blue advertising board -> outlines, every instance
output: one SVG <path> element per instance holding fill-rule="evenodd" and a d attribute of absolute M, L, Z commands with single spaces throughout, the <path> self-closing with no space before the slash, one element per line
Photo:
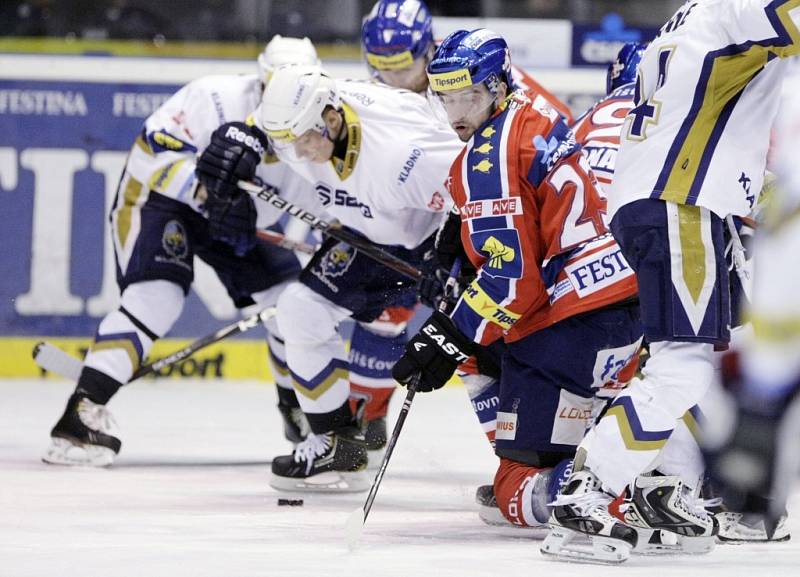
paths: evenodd
<path fill-rule="evenodd" d="M 146 117 L 178 89 L 180 85 L 12 80 L 0 80 L 0 221 L 0 334 L 4 351 L 0 356 L 0 376 L 24 375 L 18 365 L 19 349 L 27 349 L 25 367 L 30 364 L 30 342 L 41 337 L 83 337 L 83 347 L 90 340 L 100 319 L 117 305 L 118 293 L 107 217 L 126 156 Z M 198 280 L 171 335 L 175 337 L 196 338 L 227 324 L 237 314 L 221 286 L 198 269 Z"/>

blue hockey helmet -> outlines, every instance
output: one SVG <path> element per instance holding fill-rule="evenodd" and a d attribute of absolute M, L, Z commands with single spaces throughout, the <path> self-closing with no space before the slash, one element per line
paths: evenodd
<path fill-rule="evenodd" d="M 421 0 L 379 0 L 364 19 L 362 26 L 362 44 L 368 64 L 375 74 L 385 70 L 395 70 L 409 67 L 415 59 L 424 56 L 433 44 L 432 18 L 426 4 Z"/>
<path fill-rule="evenodd" d="M 608 67 L 606 83 L 606 94 L 609 94 L 618 88 L 626 84 L 636 81 L 637 69 L 647 45 L 646 43 L 630 42 L 623 45 L 614 61 Z"/>
<path fill-rule="evenodd" d="M 493 95 L 496 91 L 500 81 L 504 82 L 512 89 L 509 47 L 505 40 L 499 35 L 489 29 L 477 29 L 472 31 L 459 30 L 450 34 L 438 48 L 427 68 L 431 88 L 438 92 L 454 90 L 481 83 L 485 83 Z"/>

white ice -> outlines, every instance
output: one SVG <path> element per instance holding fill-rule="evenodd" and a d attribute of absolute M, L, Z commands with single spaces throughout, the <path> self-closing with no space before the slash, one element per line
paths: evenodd
<path fill-rule="evenodd" d="M 702 557 L 634 558 L 618 568 L 555 563 L 544 559 L 525 530 L 491 528 L 479 521 L 473 500 L 475 488 L 492 480 L 496 462 L 468 406 L 464 389 L 456 388 L 417 396 L 356 551 L 348 553 L 342 529 L 348 515 L 367 495 L 303 495 L 304 507 L 277 507 L 278 494 L 267 484 L 270 458 L 290 449 L 282 436 L 274 386 L 250 382 L 146 382 L 125 387 L 109 405 L 122 431 L 123 448 L 116 464 L 108 470 L 54 467 L 38 460 L 48 441 L 49 430 L 61 412 L 73 385 L 64 381 L 7 380 L 0 385 L 0 577 L 184 577 L 290 576 L 294 577 L 473 576 L 604 576 L 608 575 L 677 576 L 800 576 L 800 546 L 797 541 L 770 545 L 722 546 Z M 798 516 L 789 519 L 792 532 L 800 537 Z M 394 398 L 393 415 L 399 408 L 402 391 Z M 800 505 L 800 493 L 794 493 L 793 507 Z"/>

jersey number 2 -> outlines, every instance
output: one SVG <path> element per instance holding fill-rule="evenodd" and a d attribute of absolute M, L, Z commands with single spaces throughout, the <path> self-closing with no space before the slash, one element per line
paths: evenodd
<path fill-rule="evenodd" d="M 564 192 L 567 184 L 575 185 L 574 195 L 569 210 L 564 222 L 560 239 L 561 250 L 578 245 L 603 233 L 602 226 L 599 231 L 596 223 L 602 224 L 602 215 L 599 210 L 586 205 L 586 192 L 584 180 L 575 167 L 568 163 L 563 163 L 556 168 L 549 178 L 549 182 L 555 189 L 556 195 L 560 195 Z M 580 167 L 587 173 L 591 170 L 585 158 L 581 156 L 579 160 Z"/>

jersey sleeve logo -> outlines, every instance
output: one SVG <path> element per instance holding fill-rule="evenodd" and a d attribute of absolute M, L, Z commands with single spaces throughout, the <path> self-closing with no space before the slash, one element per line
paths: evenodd
<path fill-rule="evenodd" d="M 147 139 L 151 149 L 155 152 L 173 151 L 176 152 L 197 152 L 197 148 L 186 142 L 173 136 L 162 129 L 147 135 Z"/>
<path fill-rule="evenodd" d="M 522 278 L 523 266 L 520 242 L 518 232 L 513 229 L 496 229 L 471 233 L 471 245 L 479 248 L 480 254 L 487 259 L 482 268 L 485 273 L 491 276 L 509 278 Z"/>
<path fill-rule="evenodd" d="M 511 247 L 505 245 L 494 236 L 490 236 L 481 247 L 481 251 L 488 253 L 490 266 L 499 270 L 503 269 L 503 263 L 513 262 L 517 252 Z"/>

